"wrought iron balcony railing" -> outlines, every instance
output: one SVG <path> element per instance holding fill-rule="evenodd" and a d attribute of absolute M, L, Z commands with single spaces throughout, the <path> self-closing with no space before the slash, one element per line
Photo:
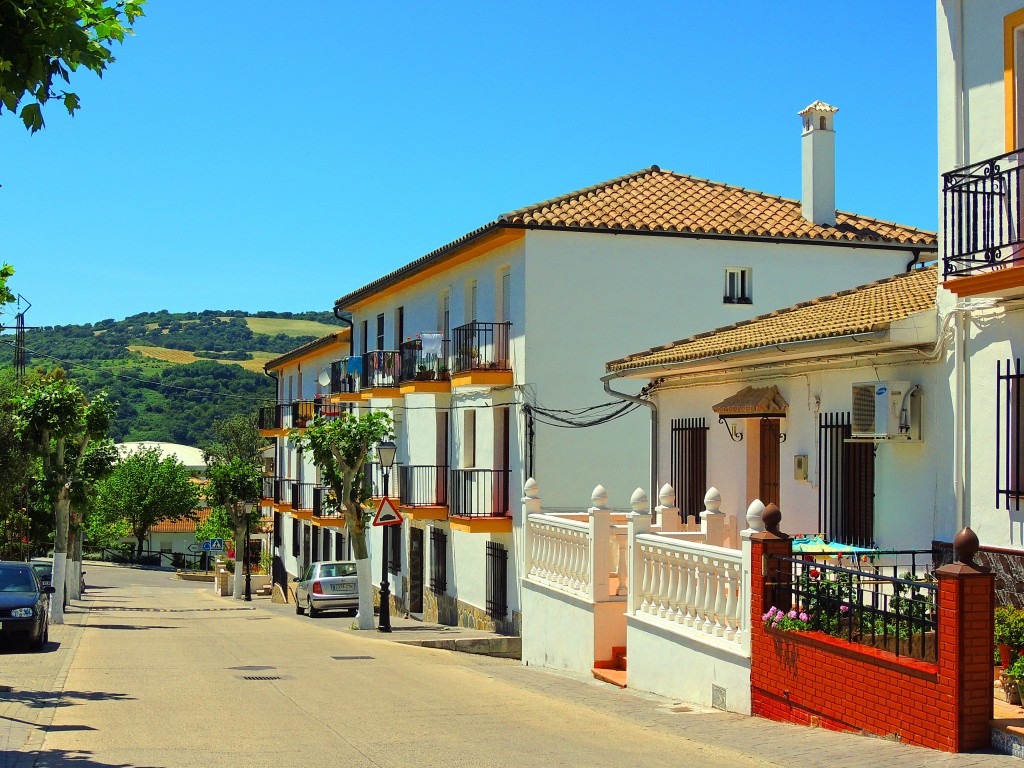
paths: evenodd
<path fill-rule="evenodd" d="M 272 406 L 264 406 L 259 409 L 258 420 L 258 428 L 262 430 L 273 430 L 291 428 L 292 424 L 292 417 L 291 404 L 285 403 L 279 403 Z"/>
<path fill-rule="evenodd" d="M 1022 205 L 1024 150 L 1016 150 L 993 158 L 944 173 L 943 184 L 944 277 L 955 277 L 1007 267 L 1024 261 L 1024 239 L 1021 232 L 1023 209 Z"/>
<path fill-rule="evenodd" d="M 500 323 L 489 323 L 473 322 L 454 329 L 452 366 L 454 373 L 479 370 L 511 370 L 509 351 L 510 322 Z"/>
<path fill-rule="evenodd" d="M 510 474 L 509 470 L 489 469 L 451 469 L 449 496 L 449 515 L 453 517 L 504 517 L 510 514 L 509 482 Z"/>
<path fill-rule="evenodd" d="M 275 485 L 277 478 L 270 476 L 264 476 L 262 479 L 262 483 L 261 498 L 266 499 L 275 499 Z"/>
<path fill-rule="evenodd" d="M 358 393 L 361 363 L 361 357 L 351 357 L 332 362 L 330 368 L 330 375 L 331 379 L 330 388 L 331 394 L 343 394 Z"/>
<path fill-rule="evenodd" d="M 293 510 L 313 510 L 313 495 L 314 483 L 293 482 L 291 491 L 292 507 Z"/>
<path fill-rule="evenodd" d="M 273 499 L 276 504 L 283 504 L 292 500 L 291 492 L 291 487 L 294 481 L 290 479 L 282 478 L 274 478 L 274 484 Z"/>
<path fill-rule="evenodd" d="M 368 497 L 379 498 L 384 495 L 384 473 L 380 463 L 372 462 L 364 464 L 364 495 Z M 399 499 L 401 487 L 400 472 L 401 464 L 397 463 L 392 466 L 388 476 L 388 496 L 393 499 Z"/>
<path fill-rule="evenodd" d="M 445 339 L 440 341 L 440 349 L 436 351 L 429 349 L 424 351 L 422 338 L 403 342 L 400 348 L 401 361 L 400 374 L 400 382 L 415 381 L 445 381 L 449 379 L 449 341 Z"/>
<path fill-rule="evenodd" d="M 338 518 L 342 517 L 342 511 L 335 499 L 333 492 L 330 488 L 325 486 L 315 485 L 312 492 L 312 502 L 313 516 L 323 518 Z"/>
<path fill-rule="evenodd" d="M 448 466 L 412 465 L 402 465 L 398 467 L 399 473 L 400 503 L 404 506 L 448 506 Z"/>
<path fill-rule="evenodd" d="M 393 388 L 398 387 L 401 361 L 400 353 L 396 350 L 376 350 L 362 354 L 362 367 L 360 385 L 361 389 L 374 388 Z"/>

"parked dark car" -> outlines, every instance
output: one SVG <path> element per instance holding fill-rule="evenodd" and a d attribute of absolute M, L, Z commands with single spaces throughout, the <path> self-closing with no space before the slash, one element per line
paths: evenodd
<path fill-rule="evenodd" d="M 48 619 L 49 597 L 55 591 L 52 586 L 42 584 L 30 564 L 18 562 L 0 562 L 0 638 L 26 641 L 33 650 L 41 650 L 48 640 Z"/>

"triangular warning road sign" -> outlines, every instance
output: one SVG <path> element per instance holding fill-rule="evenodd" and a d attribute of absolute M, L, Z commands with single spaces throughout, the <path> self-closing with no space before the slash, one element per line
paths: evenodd
<path fill-rule="evenodd" d="M 388 497 L 383 497 L 379 505 L 376 514 L 372 522 L 372 526 L 378 526 L 399 525 L 404 521 L 394 504 Z"/>

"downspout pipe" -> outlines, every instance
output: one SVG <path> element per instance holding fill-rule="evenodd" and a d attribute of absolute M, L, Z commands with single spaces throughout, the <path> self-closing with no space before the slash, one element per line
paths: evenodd
<path fill-rule="evenodd" d="M 651 412 L 651 422 L 650 433 L 651 437 L 650 458 L 651 464 L 650 473 L 650 494 L 652 513 L 660 492 L 657 483 L 659 465 L 658 461 L 659 431 L 658 410 L 657 405 L 654 401 L 614 390 L 610 387 L 610 380 L 618 377 L 615 373 L 601 378 L 605 392 L 616 398 L 646 406 Z M 661 521 L 655 521 L 652 514 L 652 523 Z"/>
<path fill-rule="evenodd" d="M 349 357 L 354 357 L 354 323 L 350 314 L 346 314 L 344 310 L 340 307 L 336 305 L 333 310 L 335 317 L 340 321 L 348 326 L 350 332 L 349 337 Z"/>

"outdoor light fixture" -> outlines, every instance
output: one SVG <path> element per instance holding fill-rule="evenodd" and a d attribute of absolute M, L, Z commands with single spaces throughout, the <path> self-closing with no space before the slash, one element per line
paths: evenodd
<path fill-rule="evenodd" d="M 389 548 L 390 526 L 384 526 L 382 533 L 382 577 L 380 589 L 380 601 L 378 631 L 388 633 L 392 632 L 390 620 L 390 608 L 389 604 L 390 594 L 388 577 L 389 571 Z M 389 488 L 389 473 L 394 463 L 397 451 L 397 445 L 391 441 L 383 441 L 377 445 L 377 453 L 383 476 L 383 497 L 387 499 Z"/>
<path fill-rule="evenodd" d="M 251 515 L 254 505 L 254 501 L 243 501 L 243 508 L 245 515 L 246 525 L 245 544 L 245 590 L 244 597 L 245 601 L 251 601 L 251 568 L 250 527 Z"/>

